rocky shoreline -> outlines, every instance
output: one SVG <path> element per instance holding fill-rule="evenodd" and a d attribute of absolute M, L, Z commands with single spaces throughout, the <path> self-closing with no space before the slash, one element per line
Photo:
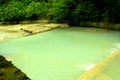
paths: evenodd
<path fill-rule="evenodd" d="M 0 41 L 3 41 L 10 38 L 15 38 L 20 37 L 27 36 L 35 34 L 42 32 L 43 32 L 54 29 L 55 28 L 66 28 L 70 26 L 66 24 L 49 23 L 32 23 L 30 24 L 23 24 L 9 25 L 1 25 L 0 28 Z"/>
<path fill-rule="evenodd" d="M 8 61 L 2 56 L 0 56 L 0 80 L 30 80 L 32 79 L 28 78 L 26 74 L 25 74 L 20 70 L 14 66 L 11 62 L 12 61 Z"/>

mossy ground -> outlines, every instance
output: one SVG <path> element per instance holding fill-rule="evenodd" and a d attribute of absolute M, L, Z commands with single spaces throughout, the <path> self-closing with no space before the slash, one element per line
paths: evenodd
<path fill-rule="evenodd" d="M 2 56 L 0 56 L 0 80 L 31 80 L 25 75 L 27 74 L 25 74 L 20 70 L 15 67 L 11 62 L 12 61 L 8 61 Z"/>

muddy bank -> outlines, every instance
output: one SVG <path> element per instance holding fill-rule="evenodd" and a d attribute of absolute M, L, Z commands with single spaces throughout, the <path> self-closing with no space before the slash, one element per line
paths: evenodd
<path fill-rule="evenodd" d="M 0 41 L 4 41 L 6 39 L 11 38 L 15 38 L 20 37 L 27 36 L 42 32 L 46 31 L 56 28 L 60 27 L 58 28 L 66 28 L 70 26 L 66 24 L 62 24 L 50 23 L 33 23 L 31 24 L 24 24 L 10 25 L 0 25 Z"/>
<path fill-rule="evenodd" d="M 0 80 L 32 80 L 28 78 L 26 74 L 25 74 L 20 70 L 15 67 L 11 62 L 12 61 L 8 61 L 2 56 L 0 56 Z"/>

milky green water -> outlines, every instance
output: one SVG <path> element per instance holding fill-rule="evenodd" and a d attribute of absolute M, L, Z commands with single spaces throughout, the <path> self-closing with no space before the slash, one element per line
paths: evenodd
<path fill-rule="evenodd" d="M 30 36 L 18 38 L 16 39 L 10 39 L 6 41 L 2 42 L 0 42 L 0 54 L 5 56 L 14 63 L 14 65 L 21 69 L 24 72 L 33 80 L 76 80 L 79 76 L 99 62 L 106 57 L 113 51 L 118 47 L 120 47 L 120 32 L 116 31 L 101 30 L 101 29 L 90 28 L 86 29 L 82 28 L 68 28 L 66 29 L 56 29 L 46 32 Z"/>

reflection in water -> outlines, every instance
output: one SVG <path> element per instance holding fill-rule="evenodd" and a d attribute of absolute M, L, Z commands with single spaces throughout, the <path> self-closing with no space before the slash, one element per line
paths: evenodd
<path fill-rule="evenodd" d="M 55 29 L 51 31 L 46 32 L 34 35 L 16 39 L 13 39 L 3 42 L 0 43 L 0 49 L 2 49 L 4 53 L 9 54 L 14 64 L 24 72 L 33 80 L 74 80 L 82 74 L 87 70 L 88 70 L 107 56 L 108 56 L 110 52 L 108 51 L 115 47 L 120 43 L 120 32 L 108 31 L 110 32 L 103 31 L 101 32 L 98 28 L 98 32 L 84 31 L 83 28 L 68 28 L 66 29 Z"/>

